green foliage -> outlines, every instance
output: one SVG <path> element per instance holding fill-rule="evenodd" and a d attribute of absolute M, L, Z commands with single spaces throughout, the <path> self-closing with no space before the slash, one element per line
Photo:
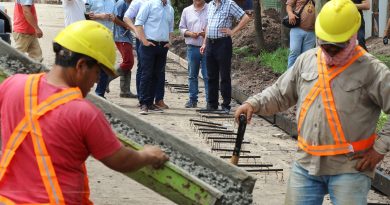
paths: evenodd
<path fill-rule="evenodd" d="M 173 34 L 176 36 L 180 36 L 181 35 L 180 32 L 180 28 L 179 30 L 178 28 L 174 30 Z"/>
<path fill-rule="evenodd" d="M 388 114 L 387 116 L 386 114 L 382 112 L 379 118 L 377 125 L 376 131 L 378 132 L 382 129 L 383 125 L 387 122 L 388 118 Z"/>
<path fill-rule="evenodd" d="M 257 62 L 259 62 L 259 58 L 255 56 L 251 55 L 252 56 L 246 56 L 244 57 L 244 61 L 251 62 L 259 63 Z"/>
<path fill-rule="evenodd" d="M 383 54 L 379 55 L 375 55 L 375 56 L 389 67 L 390 67 L 390 56 L 386 55 L 381 55 Z"/>
<path fill-rule="evenodd" d="M 259 54 L 261 64 L 270 68 L 276 73 L 284 73 L 287 69 L 287 62 L 289 51 L 287 48 L 279 48 L 273 52 L 261 51 L 260 56 Z"/>
<path fill-rule="evenodd" d="M 244 46 L 242 47 L 234 47 L 233 50 L 233 54 L 243 56 L 248 56 L 250 53 L 250 48 L 248 46 Z"/>

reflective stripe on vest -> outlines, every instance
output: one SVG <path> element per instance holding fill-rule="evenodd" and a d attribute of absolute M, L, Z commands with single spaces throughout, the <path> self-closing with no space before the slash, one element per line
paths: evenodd
<path fill-rule="evenodd" d="M 18 148 L 29 134 L 31 136 L 38 166 L 43 183 L 48 194 L 49 202 L 47 203 L 25 203 L 30 205 L 34 204 L 38 205 L 49 204 L 65 204 L 64 198 L 56 176 L 52 162 L 43 139 L 40 125 L 38 121 L 43 115 L 59 106 L 76 99 L 81 99 L 82 97 L 81 91 L 77 88 L 69 88 L 54 94 L 49 97 L 38 105 L 38 86 L 40 79 L 43 75 L 43 73 L 41 74 L 29 75 L 26 82 L 24 92 L 24 98 L 25 116 L 18 124 L 12 133 L 8 141 L 0 162 L 0 182 L 7 182 L 4 179 L 5 174 Z M 15 203 L 1 195 L 0 198 L 0 204 L 15 204 Z M 89 196 L 89 189 L 87 189 L 85 194 Z M 85 164 L 83 164 L 83 170 L 85 170 Z M 88 188 L 88 184 L 83 187 Z"/>
<path fill-rule="evenodd" d="M 342 67 L 338 68 L 334 67 L 328 68 L 322 56 L 322 52 L 321 48 L 318 49 L 317 54 L 318 80 L 308 94 L 302 104 L 298 121 L 298 144 L 300 148 L 311 155 L 320 156 L 328 156 L 341 154 L 345 154 L 353 152 L 364 151 L 372 146 L 376 138 L 376 134 L 374 134 L 365 139 L 354 142 L 347 142 L 337 111 L 330 83 L 336 77 L 345 70 L 360 57 L 366 53 L 359 45 L 355 48 L 356 53 L 348 63 Z M 333 139 L 334 144 L 326 145 L 312 145 L 305 141 L 304 137 L 302 137 L 300 133 L 302 124 L 305 119 L 307 112 L 314 101 L 321 93 L 322 100 L 328 123 Z"/>

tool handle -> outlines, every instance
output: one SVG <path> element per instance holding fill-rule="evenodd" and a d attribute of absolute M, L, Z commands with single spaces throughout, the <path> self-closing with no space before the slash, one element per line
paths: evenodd
<path fill-rule="evenodd" d="M 237 134 L 235 145 L 233 152 L 232 158 L 231 159 L 231 163 L 237 165 L 238 163 L 239 158 L 241 149 L 241 146 L 243 141 L 246 128 L 247 123 L 247 119 L 245 115 L 243 114 L 242 113 L 239 117 L 239 125 L 238 129 Z"/>

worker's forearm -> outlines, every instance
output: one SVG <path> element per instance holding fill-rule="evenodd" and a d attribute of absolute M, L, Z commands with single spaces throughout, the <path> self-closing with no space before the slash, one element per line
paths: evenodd
<path fill-rule="evenodd" d="M 134 25 L 132 20 L 126 17 L 124 17 L 123 21 L 125 22 L 130 29 L 131 30 L 136 33 L 136 27 Z"/>
<path fill-rule="evenodd" d="M 121 172 L 130 172 L 135 171 L 143 167 L 152 163 L 151 161 L 152 159 L 145 152 L 141 151 L 136 151 L 122 146 L 119 150 L 112 155 L 108 157 L 101 160 L 100 161 L 110 168 L 116 171 Z"/>
<path fill-rule="evenodd" d="M 250 20 L 249 16 L 245 14 L 244 15 L 237 26 L 232 30 L 232 33 L 233 35 L 244 27 Z"/>
<path fill-rule="evenodd" d="M 31 11 L 31 6 L 22 6 L 23 10 L 23 13 L 26 20 L 36 31 L 37 29 L 38 31 L 39 27 L 36 20 L 33 15 Z"/>

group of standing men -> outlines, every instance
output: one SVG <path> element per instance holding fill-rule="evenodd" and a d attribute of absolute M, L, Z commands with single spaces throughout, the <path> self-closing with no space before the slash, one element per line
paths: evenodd
<path fill-rule="evenodd" d="M 160 112 L 164 109 L 169 108 L 164 101 L 165 68 L 170 36 L 174 28 L 174 11 L 168 0 L 120 0 L 116 2 L 112 0 L 88 0 L 84 3 L 80 0 L 63 0 L 66 26 L 74 22 L 86 19 L 94 20 L 104 25 L 113 32 L 116 45 L 122 56 L 122 61 L 117 71 L 120 77 L 120 97 L 128 97 L 133 98 L 138 97 L 140 109 L 140 114 L 147 114 L 151 112 Z M 180 25 L 180 30 L 186 39 L 189 68 L 189 99 L 185 105 L 186 109 L 197 107 L 198 97 L 198 82 L 197 77 L 201 67 L 205 82 L 207 109 L 218 109 L 219 89 L 223 99 L 220 107 L 227 112 L 230 112 L 231 90 L 231 78 L 232 36 L 249 22 L 249 18 L 241 8 L 232 0 L 214 0 L 208 5 L 202 0 L 194 0 L 192 5 L 183 10 Z M 15 7 L 15 25 L 15 38 L 16 46 L 19 50 L 29 53 L 31 57 L 38 61 L 42 61 L 42 52 L 39 46 L 38 40 L 43 34 L 38 26 L 35 8 L 32 0 L 18 0 Z M 138 96 L 130 92 L 131 70 L 134 63 L 132 48 L 133 37 L 131 31 L 137 34 L 137 38 L 135 47 L 138 62 L 137 67 L 136 86 Z M 111 79 L 102 71 L 95 91 L 97 95 L 104 97 L 105 92 L 109 92 L 108 85 Z M 19 31 L 18 22 L 21 18 L 24 24 L 30 28 Z M 240 20 L 237 26 L 232 29 L 233 20 Z M 23 38 L 32 42 L 27 43 L 19 39 Z"/>

